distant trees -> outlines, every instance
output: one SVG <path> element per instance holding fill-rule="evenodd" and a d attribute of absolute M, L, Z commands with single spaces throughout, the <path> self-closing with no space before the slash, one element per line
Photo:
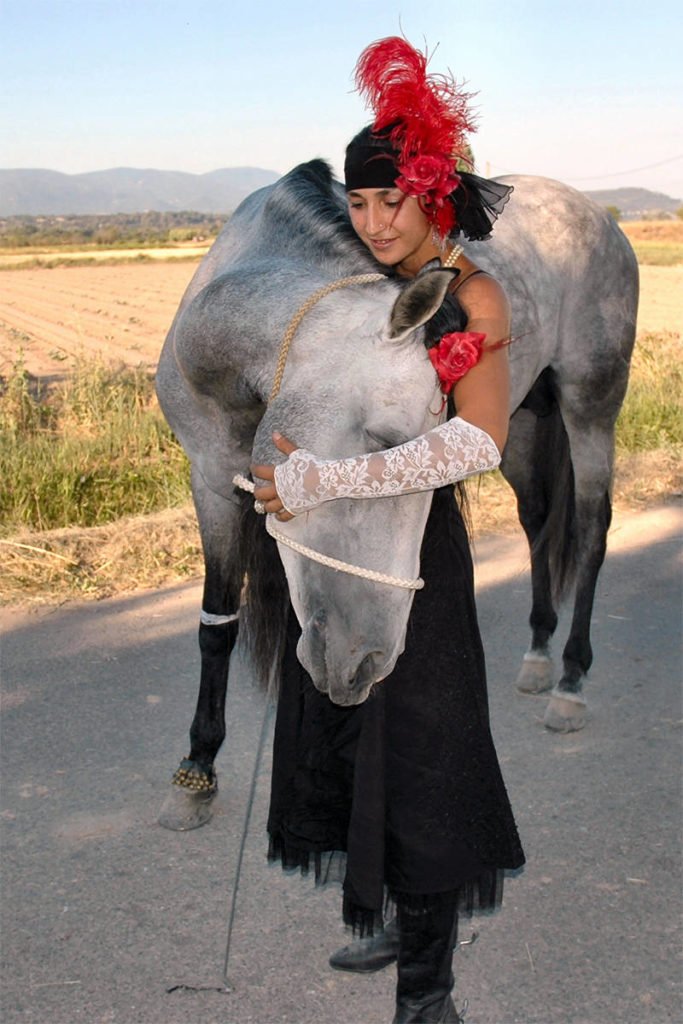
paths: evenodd
<path fill-rule="evenodd" d="M 610 215 L 618 222 L 621 220 L 622 214 L 621 210 L 617 206 L 613 205 L 609 205 L 605 207 L 605 208 Z"/>
<path fill-rule="evenodd" d="M 228 218 L 224 216 L 213 216 L 191 211 L 171 212 L 148 211 L 144 213 L 101 215 L 32 216 L 24 215 L 0 218 L 0 246 L 6 248 L 71 246 L 142 247 L 177 243 L 216 237 Z"/>

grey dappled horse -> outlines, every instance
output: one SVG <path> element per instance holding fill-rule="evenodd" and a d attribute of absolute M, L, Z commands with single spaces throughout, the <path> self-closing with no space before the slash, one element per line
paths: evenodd
<path fill-rule="evenodd" d="M 181 763 L 162 823 L 175 828 L 193 828 L 208 818 L 207 800 L 215 790 L 214 759 L 225 735 L 224 712 L 229 657 L 237 635 L 236 613 L 246 568 L 250 580 L 261 572 L 244 553 L 266 536 L 263 517 L 256 517 L 231 482 L 252 463 L 281 459 L 270 438 L 274 428 L 323 457 L 340 457 L 388 447 L 423 433 L 437 422 L 440 392 L 424 346 L 430 320 L 442 316 L 449 272 L 431 268 L 407 284 L 393 278 L 345 287 L 324 298 L 303 318 L 291 346 L 279 395 L 268 404 L 280 343 L 291 318 L 318 288 L 349 275 L 377 272 L 379 268 L 349 226 L 344 194 L 323 161 L 312 161 L 244 200 L 200 265 L 181 302 L 160 358 L 156 384 L 163 411 L 191 459 L 193 493 L 205 555 L 206 574 L 200 627 L 201 679 L 188 759 Z M 501 469 L 514 490 L 532 554 L 532 639 L 517 684 L 523 692 L 541 692 L 554 686 L 549 644 L 557 623 L 556 605 L 569 584 L 575 582 L 574 616 L 563 654 L 563 672 L 552 693 L 545 720 L 550 729 L 570 732 L 586 723 L 582 681 L 592 662 L 589 629 L 597 576 L 604 557 L 611 510 L 614 424 L 624 397 L 635 330 L 638 285 L 636 260 L 614 220 L 579 193 L 546 178 L 506 177 L 516 189 L 490 241 L 465 244 L 466 254 L 503 283 L 513 308 L 511 424 Z M 374 682 L 389 675 L 403 647 L 413 591 L 330 570 L 278 544 L 292 602 L 303 631 L 297 653 L 317 687 L 341 705 L 364 701 Z M 428 493 L 360 501 L 336 500 L 279 527 L 284 534 L 326 555 L 402 578 L 418 576 L 420 545 L 432 495 Z M 267 615 L 281 616 L 286 602 L 266 581 L 259 608 Z M 265 667 L 274 652 L 262 638 L 255 653 Z M 277 563 L 272 540 L 264 562 Z"/>

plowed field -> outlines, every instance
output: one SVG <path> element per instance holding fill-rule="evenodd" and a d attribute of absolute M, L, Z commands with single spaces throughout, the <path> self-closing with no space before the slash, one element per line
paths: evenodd
<path fill-rule="evenodd" d="M 21 352 L 27 370 L 39 376 L 54 376 L 63 374 L 75 356 L 84 353 L 154 368 L 164 339 L 180 299 L 198 264 L 194 261 L 69 267 L 0 271 L 0 375 L 6 374 Z M 683 266 L 646 266 L 641 268 L 641 300 L 638 330 L 683 332 Z"/>
<path fill-rule="evenodd" d="M 6 373 L 21 351 L 26 369 L 39 376 L 62 374 L 76 355 L 100 353 L 106 357 L 133 365 L 155 366 L 166 334 L 180 299 L 198 264 L 192 262 L 176 262 L 0 271 L 0 373 Z"/>

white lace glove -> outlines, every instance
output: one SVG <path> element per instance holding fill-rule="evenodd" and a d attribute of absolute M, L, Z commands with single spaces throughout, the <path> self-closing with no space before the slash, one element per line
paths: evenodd
<path fill-rule="evenodd" d="M 286 510 L 293 516 L 307 511 L 326 501 L 342 498 L 369 498 L 432 490 L 498 466 L 501 456 L 494 442 L 486 432 L 456 416 L 415 439 L 385 451 L 336 460 L 322 460 L 305 449 L 296 449 L 286 461 L 275 468 L 275 482 L 278 494 Z"/>

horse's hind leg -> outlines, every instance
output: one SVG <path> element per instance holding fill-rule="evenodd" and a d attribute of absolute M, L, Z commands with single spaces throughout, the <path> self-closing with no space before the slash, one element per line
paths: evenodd
<path fill-rule="evenodd" d="M 193 490 L 205 557 L 205 579 L 198 637 L 201 659 L 200 688 L 194 717 L 190 730 L 190 751 L 173 776 L 172 785 L 159 818 L 160 824 L 169 829 L 183 831 L 199 827 L 211 818 L 211 802 L 217 790 L 214 761 L 225 736 L 225 706 L 230 655 L 237 638 L 240 585 L 234 565 L 235 538 L 239 508 L 238 504 L 212 493 L 193 474 Z"/>
<path fill-rule="evenodd" d="M 547 533 L 545 529 L 549 513 L 549 496 L 538 461 L 533 455 L 541 443 L 538 432 L 547 433 L 545 418 L 540 418 L 527 408 L 521 408 L 512 417 L 501 469 L 516 494 L 520 522 L 524 529 L 529 545 L 531 562 L 532 608 L 529 621 L 531 629 L 531 643 L 516 681 L 516 688 L 523 694 L 535 694 L 550 690 L 553 684 L 554 671 L 550 648 L 550 642 L 557 625 L 557 615 L 552 601 Z"/>
<path fill-rule="evenodd" d="M 610 494 L 613 464 L 614 428 L 611 418 L 606 422 L 590 423 L 586 417 L 573 416 L 570 410 L 563 408 L 563 417 L 569 438 L 574 476 L 576 557 L 574 608 L 569 635 L 563 651 L 563 673 L 552 694 L 544 720 L 549 729 L 565 732 L 580 729 L 586 722 L 586 702 L 582 692 L 583 681 L 592 663 L 593 656 L 590 638 L 591 619 L 598 576 L 606 554 L 606 540 L 611 520 Z"/>

